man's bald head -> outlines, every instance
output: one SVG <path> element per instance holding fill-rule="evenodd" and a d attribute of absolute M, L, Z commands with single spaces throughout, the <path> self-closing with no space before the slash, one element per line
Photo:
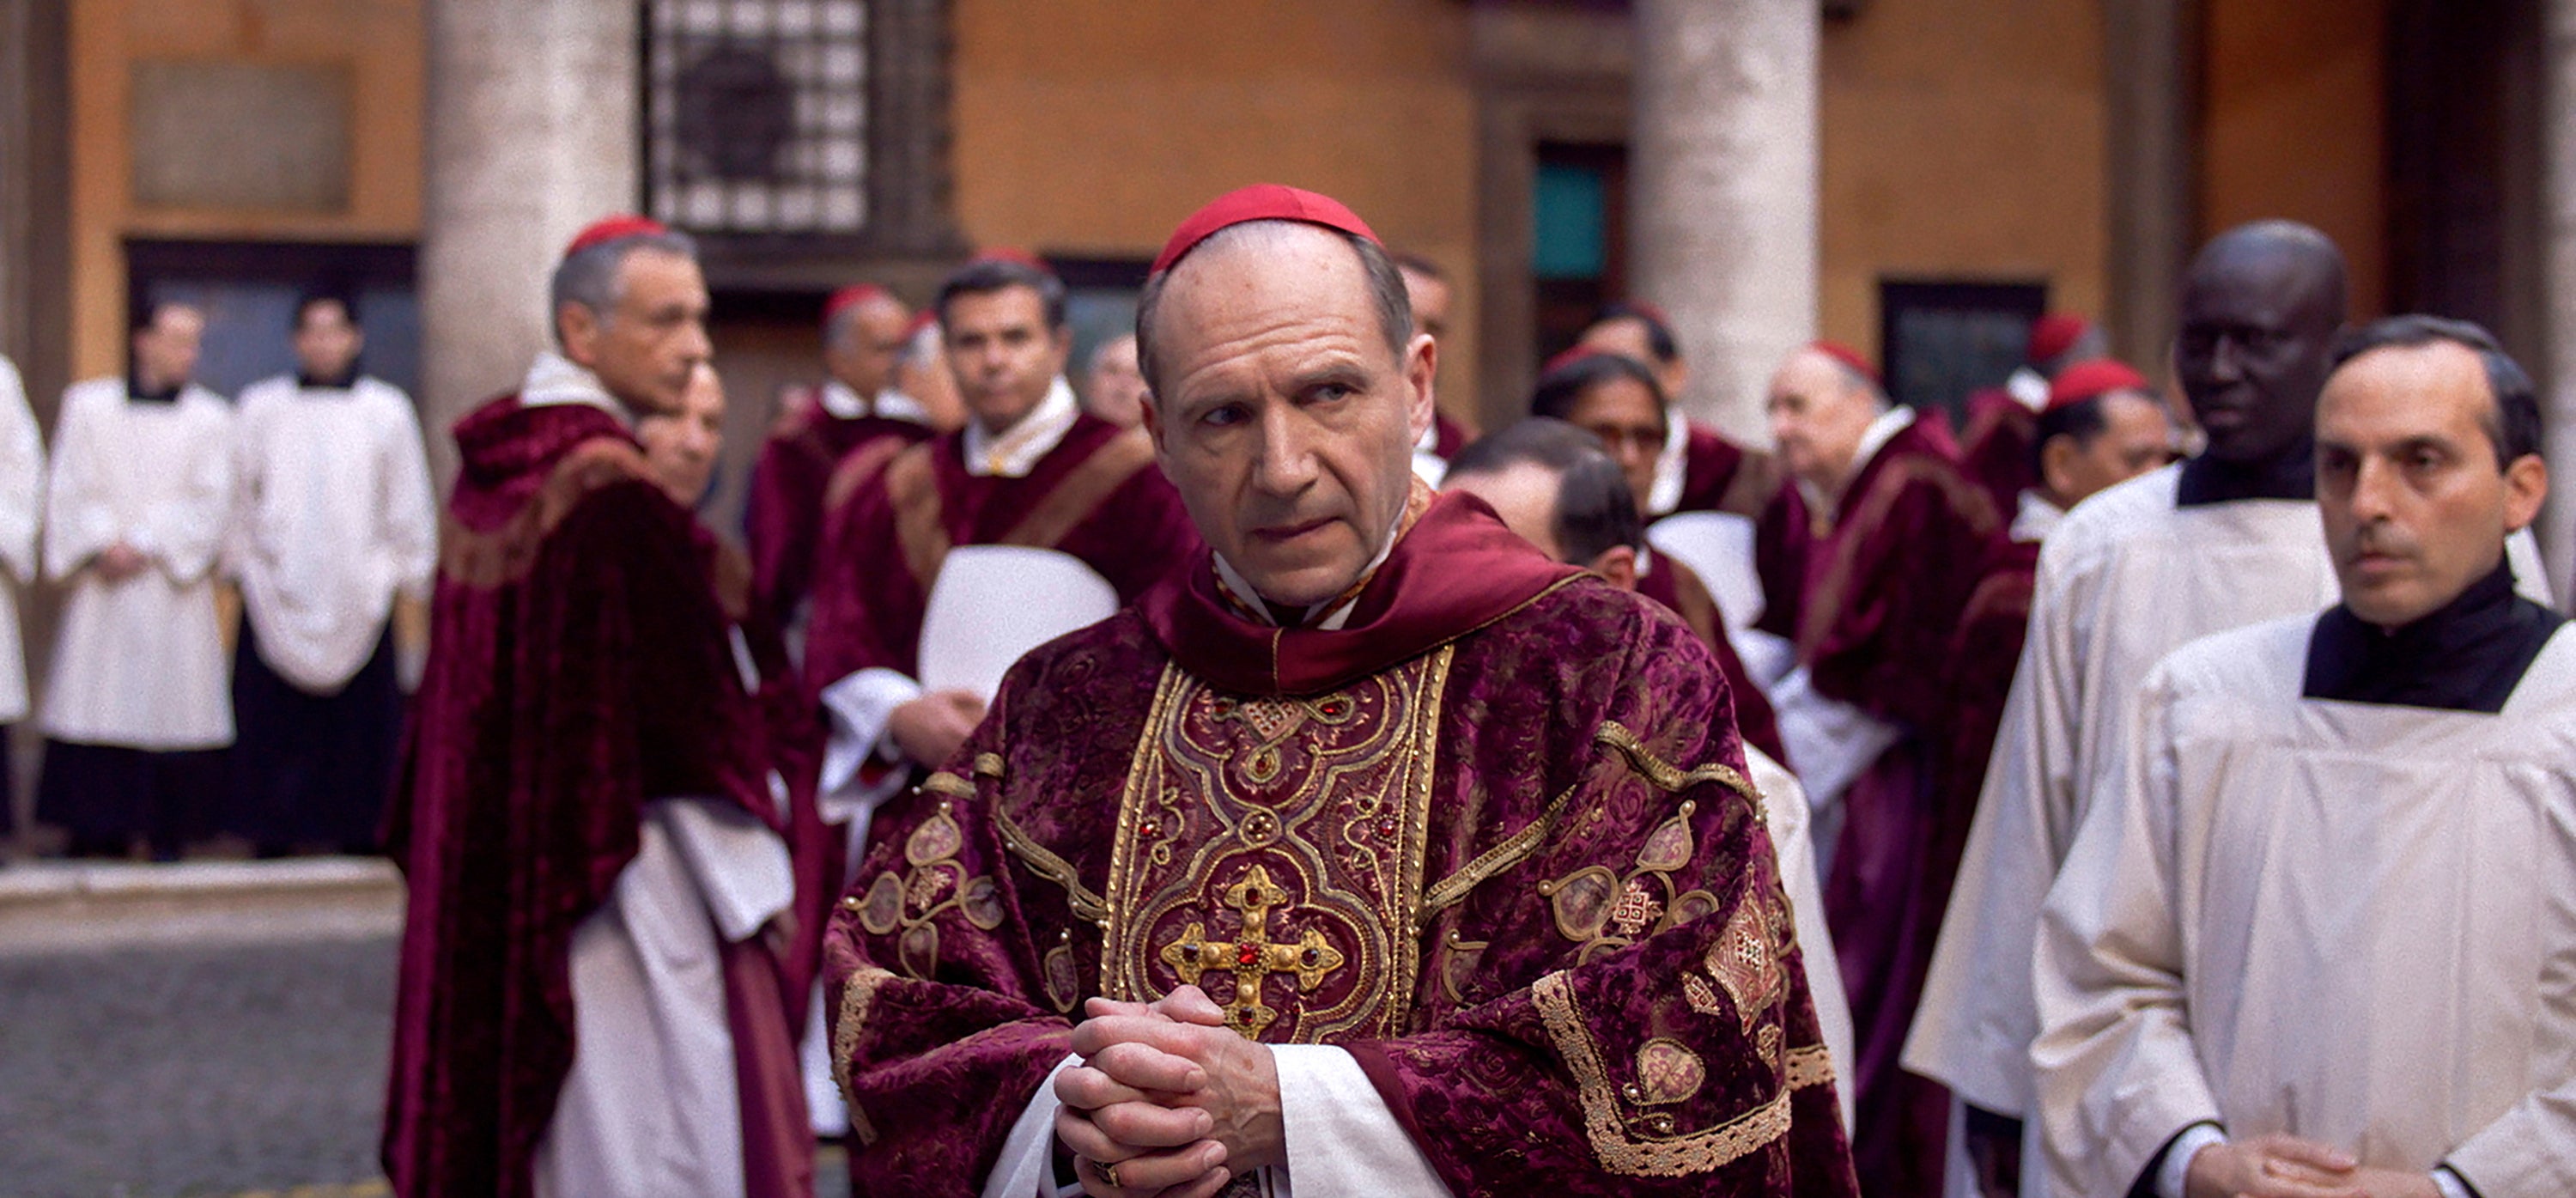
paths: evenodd
<path fill-rule="evenodd" d="M 2199 252 L 2185 279 L 2175 367 L 2196 418 L 2209 437 L 2208 453 L 2218 461 L 2254 465 L 2305 451 L 2333 337 L 2343 321 L 2348 285 L 2342 253 L 2321 231 L 2295 222 L 2268 219 L 2222 232 Z"/>
<path fill-rule="evenodd" d="M 1398 271 L 1373 242 L 1300 222 L 1263 220 L 1227 227 L 1199 242 L 1148 283 L 1137 313 L 1140 363 L 1152 391 L 1144 413 L 1165 474 L 1179 491 L 1203 537 L 1269 604 L 1294 608 L 1322 603 L 1356 583 L 1388 543 L 1411 492 L 1412 446 L 1431 421 L 1436 351 L 1431 338 L 1414 334 Z"/>

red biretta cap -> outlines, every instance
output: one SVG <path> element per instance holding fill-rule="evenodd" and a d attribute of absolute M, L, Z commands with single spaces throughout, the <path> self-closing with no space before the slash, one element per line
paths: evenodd
<path fill-rule="evenodd" d="M 1264 220 L 1286 220 L 1316 225 L 1363 238 L 1382 247 L 1384 242 L 1348 206 L 1319 193 L 1277 184 L 1259 184 L 1232 191 L 1209 202 L 1179 225 L 1152 264 L 1151 273 L 1165 272 L 1209 236 L 1235 225 Z"/>
<path fill-rule="evenodd" d="M 597 221 L 581 230 L 564 249 L 563 258 L 610 241 L 637 236 L 666 236 L 672 231 L 664 224 L 639 214 L 628 213 L 609 216 Z"/>
<path fill-rule="evenodd" d="M 1818 340 L 1808 344 L 1807 348 L 1831 358 L 1858 373 L 1875 385 L 1884 387 L 1884 380 L 1879 370 L 1867 357 L 1851 346 L 1828 340 Z"/>
<path fill-rule="evenodd" d="M 823 309 L 822 322 L 828 329 L 845 310 L 857 305 L 881 299 L 892 299 L 891 293 L 876 284 L 859 284 L 838 289 L 827 299 Z"/>
<path fill-rule="evenodd" d="M 2111 359 L 2096 359 L 2068 366 L 2051 384 L 2047 409 L 2054 410 L 2116 391 L 2127 390 L 2151 392 L 2151 385 L 2144 375 L 2124 363 Z"/>

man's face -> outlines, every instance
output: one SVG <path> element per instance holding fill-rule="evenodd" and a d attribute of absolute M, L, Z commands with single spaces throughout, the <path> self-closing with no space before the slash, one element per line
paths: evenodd
<path fill-rule="evenodd" d="M 348 372 L 363 347 L 363 335 L 351 320 L 347 309 L 336 301 L 318 301 L 303 309 L 293 335 L 293 349 L 304 374 L 318 380 L 338 380 Z"/>
<path fill-rule="evenodd" d="M 2547 492 L 2546 469 L 2537 455 L 2527 455 L 2501 469 L 2485 426 L 2494 409 L 2482 363 L 2475 353 L 2455 344 L 2375 349 L 2347 362 L 2327 383 L 2317 411 L 2317 488 L 2323 520 L 2346 605 L 2363 621 L 2393 629 L 2439 609 L 2498 566 L 2507 535 L 2530 524 Z"/>
<path fill-rule="evenodd" d="M 2105 394 L 2099 401 L 2106 426 L 2088 441 L 2079 442 L 2071 436 L 2056 439 L 2043 452 L 2043 481 L 2052 499 L 2067 508 L 2098 492 L 2164 465 L 2171 457 L 2172 427 L 2161 402 L 2142 392 L 2123 390 Z"/>
<path fill-rule="evenodd" d="M 647 463 L 664 490 L 682 507 L 693 507 L 707 491 L 722 448 L 722 429 L 726 405 L 725 390 L 712 367 L 702 367 L 694 374 L 677 411 L 647 415 L 637 421 L 637 435 L 644 447 Z"/>
<path fill-rule="evenodd" d="M 1173 270 L 1155 318 L 1163 383 L 1145 412 L 1165 473 L 1178 490 L 1204 539 L 1270 602 L 1300 607 L 1329 600 L 1354 584 L 1387 543 L 1411 493 L 1411 445 L 1431 424 L 1437 349 L 1430 336 L 1417 334 L 1401 354 L 1392 353 L 1371 302 L 1363 266 L 1349 245 L 1328 232 L 1303 226 L 1248 226 L 1235 236 L 1205 244 Z"/>
<path fill-rule="evenodd" d="M 139 381 L 146 389 L 157 390 L 186 383 L 192 378 L 198 362 L 205 323 L 203 315 L 193 307 L 173 304 L 160 307 L 151 324 L 135 333 L 132 341 Z"/>
<path fill-rule="evenodd" d="M 1563 560 L 1563 550 L 1556 536 L 1559 502 L 1563 487 L 1562 476 L 1539 463 L 1515 462 L 1500 470 L 1453 475 L 1444 480 L 1442 489 L 1474 495 L 1488 502 L 1509 529 L 1553 560 Z"/>
<path fill-rule="evenodd" d="M 1124 335 L 1107 342 L 1095 353 L 1086 381 L 1085 396 L 1089 410 L 1096 416 L 1122 427 L 1136 427 L 1142 420 L 1147 388 L 1139 367 L 1136 342 L 1132 335 Z"/>
<path fill-rule="evenodd" d="M 2287 451 L 2312 432 L 2316 395 L 2324 377 L 2326 355 L 2342 314 L 2332 309 L 2325 275 L 2312 260 L 2280 249 L 2241 248 L 2198 265 L 2187 282 L 2173 361 L 2194 417 L 2207 436 L 2207 454 L 2228 463 L 2260 463 Z"/>
<path fill-rule="evenodd" d="M 824 362 L 828 374 L 862 398 L 871 398 L 888 387 L 906 345 L 905 335 L 910 315 L 899 302 L 889 298 L 874 298 L 862 301 L 841 314 L 839 325 L 825 343 Z"/>
<path fill-rule="evenodd" d="M 611 394 L 639 413 L 677 412 L 693 372 L 712 355 L 705 324 L 710 301 L 697 263 L 690 257 L 647 248 L 627 253 L 620 264 L 618 297 L 609 312 L 597 315 L 577 304 L 567 304 L 558 315 L 566 357 L 592 371 Z"/>
<path fill-rule="evenodd" d="M 1597 322 L 1587 328 L 1578 340 L 1579 344 L 1627 357 L 1648 367 L 1655 374 L 1667 397 L 1683 396 L 1688 374 L 1686 366 L 1678 359 L 1670 363 L 1662 362 L 1654 355 L 1649 329 L 1644 320 L 1635 317 L 1623 316 Z"/>
<path fill-rule="evenodd" d="M 1444 339 L 1448 331 L 1451 312 L 1452 291 L 1449 283 L 1409 269 L 1400 270 L 1417 328 L 1436 339 Z"/>
<path fill-rule="evenodd" d="M 990 433 L 1003 433 L 1017 424 L 1043 400 L 1055 378 L 1063 372 L 1070 348 L 1069 332 L 1048 327 L 1043 299 L 1033 287 L 1013 285 L 990 292 L 960 294 L 950 301 L 942 322 L 946 350 L 961 399 L 971 416 Z"/>
<path fill-rule="evenodd" d="M 1856 384 L 1839 364 L 1819 351 L 1803 349 L 1791 355 L 1770 382 L 1765 405 L 1782 464 L 1799 479 L 1829 494 L 1837 492 L 1853 465 L 1865 432 L 1880 413 L 1874 396 L 1866 387 Z"/>
<path fill-rule="evenodd" d="M 1645 510 L 1654 481 L 1656 464 L 1667 433 L 1667 415 L 1650 390 L 1637 379 L 1615 376 L 1584 391 L 1567 414 L 1567 421 L 1597 436 L 1625 476 L 1641 511 Z"/>

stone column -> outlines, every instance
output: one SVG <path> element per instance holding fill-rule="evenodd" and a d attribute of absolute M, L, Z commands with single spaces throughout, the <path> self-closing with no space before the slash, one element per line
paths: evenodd
<path fill-rule="evenodd" d="M 2111 236 L 2107 311 L 2102 316 L 2117 355 L 2160 379 L 2176 323 L 2180 277 L 2193 249 L 2193 99 L 2197 94 L 2198 6 L 2189 0 L 2108 0 L 2103 7 L 2109 141 L 2106 178 Z"/>
<path fill-rule="evenodd" d="M 1633 131 L 1630 143 L 1632 292 L 1667 308 L 1694 372 L 1684 410 L 1740 439 L 1768 443 L 1761 398 L 1769 375 L 1786 352 L 1815 335 L 1818 299 L 1818 74 L 1820 5 L 1796 0 L 1638 0 L 1634 8 L 1636 40 Z"/>
<path fill-rule="evenodd" d="M 423 414 L 439 476 L 452 477 L 456 457 L 446 427 L 480 401 L 515 387 L 536 351 L 549 344 L 545 291 L 555 256 L 576 231 L 601 215 L 634 209 L 640 201 L 638 5 L 629 0 L 440 0 L 425 6 L 428 48 L 424 225 L 419 267 L 423 369 Z"/>
<path fill-rule="evenodd" d="M 2576 0 L 2547 0 L 2542 60 L 2542 221 L 2545 361 L 2538 363 L 2544 383 L 2543 400 L 2546 455 L 2554 487 L 2536 533 L 2562 610 L 2576 603 L 2569 570 L 2576 560 Z"/>

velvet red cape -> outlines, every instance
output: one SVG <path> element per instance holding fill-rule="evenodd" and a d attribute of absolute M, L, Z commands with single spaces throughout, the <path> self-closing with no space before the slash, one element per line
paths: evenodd
<path fill-rule="evenodd" d="M 726 633 L 728 613 L 715 585 L 713 541 L 648 478 L 639 447 L 611 414 L 581 405 L 523 406 L 508 396 L 473 411 L 454 428 L 464 462 L 444 521 L 430 660 L 406 734 L 386 842 L 409 883 L 383 1153 L 397 1195 L 522 1198 L 574 1052 L 568 949 L 575 927 L 600 905 L 637 849 L 641 805 L 650 796 L 726 796 L 776 826 L 779 817 L 760 779 L 761 719 L 742 687 Z"/>
<path fill-rule="evenodd" d="M 871 415 L 847 419 L 831 416 L 815 406 L 792 428 L 767 440 L 749 479 L 743 527 L 751 559 L 753 597 L 760 608 L 781 624 L 790 621 L 808 592 L 822 537 L 826 488 L 837 465 L 866 445 L 884 439 L 907 445 L 929 438 L 934 430 L 915 422 Z"/>

